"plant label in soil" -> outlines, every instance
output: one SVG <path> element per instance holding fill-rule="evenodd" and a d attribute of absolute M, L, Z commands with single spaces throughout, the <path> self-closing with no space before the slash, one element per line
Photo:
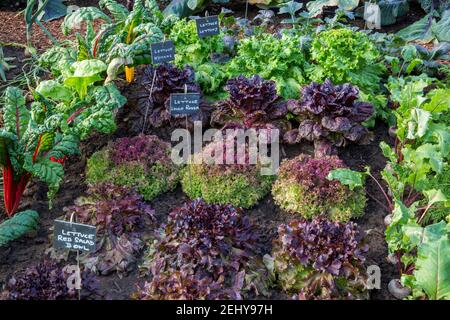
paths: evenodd
<path fill-rule="evenodd" d="M 175 57 L 175 49 L 174 45 L 172 41 L 164 41 L 166 42 L 162 42 L 151 44 L 151 49 L 152 63 L 155 64 L 163 63 L 172 61 Z"/>
<path fill-rule="evenodd" d="M 199 37 L 201 38 L 216 35 L 220 33 L 220 30 L 218 16 L 208 16 L 210 17 L 198 18 L 196 19 L 197 31 Z"/>
<path fill-rule="evenodd" d="M 378 4 L 376 4 L 365 2 L 364 11 L 364 19 L 366 22 L 366 24 L 369 29 L 381 29 L 381 13 L 380 8 Z"/>
<path fill-rule="evenodd" d="M 79 251 L 90 252 L 95 251 L 96 233 L 96 227 L 89 225 L 82 224 L 59 220 L 54 220 L 54 238 L 53 245 L 55 249 L 62 249 Z"/>
<path fill-rule="evenodd" d="M 173 115 L 190 115 L 195 114 L 199 111 L 200 93 L 179 93 L 175 94 L 170 94 L 170 113 Z"/>

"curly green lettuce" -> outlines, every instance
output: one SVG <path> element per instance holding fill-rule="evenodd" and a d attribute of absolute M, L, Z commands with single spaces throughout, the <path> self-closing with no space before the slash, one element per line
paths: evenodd
<path fill-rule="evenodd" d="M 343 162 L 335 156 L 327 156 L 317 159 L 303 154 L 293 159 L 283 161 L 280 167 L 279 176 L 272 189 L 272 193 L 275 203 L 288 212 L 298 214 L 303 217 L 309 219 L 319 215 L 326 215 L 330 220 L 346 222 L 353 218 L 359 217 L 363 215 L 366 201 L 365 191 L 362 187 L 358 187 L 351 190 L 346 186 L 335 180 L 331 181 L 327 179 L 328 173 L 332 170 L 345 167 Z"/>
<path fill-rule="evenodd" d="M 174 164 L 170 158 L 170 145 L 162 141 L 155 136 L 150 136 L 141 135 L 131 138 L 126 137 L 119 139 L 108 146 L 104 149 L 93 154 L 87 163 L 86 176 L 87 182 L 92 184 L 106 182 L 114 183 L 115 185 L 134 187 L 142 195 L 145 200 L 151 200 L 160 194 L 171 190 L 178 184 L 179 178 L 179 168 Z"/>
<path fill-rule="evenodd" d="M 202 198 L 208 203 L 219 204 L 231 204 L 237 207 L 248 208 L 253 206 L 269 192 L 274 179 L 274 175 L 263 175 L 261 172 L 262 165 L 260 163 L 252 164 L 245 162 L 241 163 L 235 159 L 235 164 L 218 164 L 217 159 L 214 159 L 210 162 L 204 161 L 200 163 L 195 161 L 182 170 L 181 177 L 181 182 L 183 190 L 191 199 Z M 214 142 L 206 146 L 201 153 L 194 156 L 194 160 L 203 155 L 211 154 L 216 146 L 223 141 L 218 142 Z M 232 147 L 228 140 L 223 146 L 224 158 L 227 149 Z"/>
<path fill-rule="evenodd" d="M 376 93 L 380 91 L 380 81 L 382 76 L 386 69 L 384 65 L 380 62 L 382 55 L 366 34 L 343 28 L 328 30 L 320 33 L 313 41 L 311 47 L 311 59 L 313 63 L 308 69 L 308 75 L 312 81 L 323 82 L 326 78 L 330 78 L 333 83 L 340 84 L 348 82 L 359 87 L 363 91 L 367 93 Z"/>
<path fill-rule="evenodd" d="M 231 60 L 227 70 L 230 78 L 242 75 L 249 77 L 256 74 L 267 80 L 274 80 L 277 85 L 277 90 L 282 97 L 287 98 L 298 98 L 301 86 L 308 82 L 306 75 L 305 70 L 308 65 L 306 54 L 301 45 L 301 41 L 299 37 L 295 37 L 284 33 L 279 36 L 266 33 L 265 33 L 240 40 L 237 50 L 237 55 Z"/>

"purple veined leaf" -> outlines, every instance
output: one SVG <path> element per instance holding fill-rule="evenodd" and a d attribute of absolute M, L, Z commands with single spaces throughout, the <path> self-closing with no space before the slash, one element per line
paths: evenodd
<path fill-rule="evenodd" d="M 292 129 L 284 134 L 283 139 L 286 143 L 291 144 L 295 144 L 299 142 L 300 142 L 301 138 L 299 135 L 299 130 L 297 129 Z"/>
<path fill-rule="evenodd" d="M 326 116 L 322 118 L 321 123 L 323 127 L 333 132 L 344 132 L 348 131 L 352 127 L 351 123 L 349 119 L 345 117 L 337 117 L 333 118 L 328 116 Z"/>

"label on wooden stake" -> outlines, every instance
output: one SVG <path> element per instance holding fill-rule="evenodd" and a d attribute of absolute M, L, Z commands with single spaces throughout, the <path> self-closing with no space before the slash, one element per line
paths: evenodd
<path fill-rule="evenodd" d="M 199 37 L 201 38 L 216 35 L 220 33 L 220 28 L 218 16 L 208 16 L 210 17 L 198 18 L 196 19 L 197 31 Z"/>
<path fill-rule="evenodd" d="M 370 29 L 381 29 L 381 11 L 379 5 L 373 3 L 365 2 L 364 9 L 364 19 L 366 22 L 367 27 Z"/>
<path fill-rule="evenodd" d="M 96 247 L 96 227 L 94 226 L 59 220 L 54 220 L 54 236 L 53 245 L 55 249 L 63 249 L 70 250 L 87 252 L 91 252 L 95 251 Z"/>
<path fill-rule="evenodd" d="M 195 114 L 199 111 L 200 97 L 200 93 L 178 93 L 170 95 L 170 113 L 173 115 L 191 115 Z"/>
<path fill-rule="evenodd" d="M 167 41 L 163 42 L 151 44 L 151 51 L 152 63 L 154 64 L 158 64 L 173 61 L 175 58 L 175 49 L 174 45 L 172 41 Z"/>

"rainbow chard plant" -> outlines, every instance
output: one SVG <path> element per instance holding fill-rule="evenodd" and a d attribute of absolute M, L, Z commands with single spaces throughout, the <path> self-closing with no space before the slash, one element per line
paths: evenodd
<path fill-rule="evenodd" d="M 120 71 L 125 70 L 126 82 L 134 82 L 135 66 L 151 63 L 150 44 L 156 42 L 162 41 L 164 36 L 161 29 L 171 25 L 172 18 L 164 18 L 156 2 L 152 0 L 136 0 L 130 9 L 113 0 L 101 0 L 99 3 L 100 9 L 96 7 L 85 7 L 72 13 L 66 17 L 62 26 L 63 31 L 66 36 L 82 22 L 87 24 L 85 37 L 77 36 L 79 46 L 78 59 L 99 59 L 108 65 L 108 81 L 114 80 Z M 98 32 L 94 33 L 93 22 L 98 19 L 105 21 Z M 102 9 L 108 11 L 110 15 L 105 14 Z"/>
<path fill-rule="evenodd" d="M 21 90 L 14 87 L 8 87 L 5 94 L 5 99 L 3 108 L 4 126 L 0 131 L 0 163 L 3 169 L 4 202 L 7 216 L 13 216 L 18 209 L 23 192 L 32 177 L 37 177 L 49 186 L 48 193 L 50 200 L 58 189 L 63 177 L 64 171 L 61 163 L 67 156 L 79 153 L 78 149 L 79 137 L 70 130 L 63 132 L 59 130 L 63 119 L 62 115 L 53 112 L 53 106 L 38 102 L 33 103 L 30 111 L 27 107 Z"/>
<path fill-rule="evenodd" d="M 211 124 L 214 126 L 220 126 L 224 129 L 229 128 L 236 128 L 273 129 L 277 129 L 282 133 L 288 130 L 289 123 L 286 117 L 287 113 L 286 103 L 277 95 L 276 85 L 274 81 L 265 81 L 259 75 L 255 75 L 249 78 L 242 76 L 229 80 L 225 88 L 229 95 L 227 99 L 218 102 L 215 107 L 211 117 Z"/>
<path fill-rule="evenodd" d="M 368 247 L 362 244 L 360 235 L 355 224 L 350 222 L 348 223 L 332 222 L 323 217 L 316 217 L 312 221 L 302 220 L 293 220 L 288 224 L 281 224 L 278 229 L 278 237 L 274 240 L 272 256 L 265 256 L 266 265 L 271 270 L 277 281 L 284 291 L 298 299 L 368 299 L 368 294 L 365 284 L 365 272 L 363 265 Z"/>
<path fill-rule="evenodd" d="M 289 143 L 297 143 L 303 140 L 313 141 L 315 146 L 315 156 L 329 155 L 334 153 L 336 147 L 343 147 L 350 143 L 367 144 L 371 139 L 372 135 L 362 123 L 364 121 L 371 117 L 373 113 L 373 106 L 365 102 L 357 102 L 359 90 L 350 84 L 339 85 L 334 86 L 328 78 L 323 84 L 313 82 L 309 85 L 302 88 L 301 92 L 302 96 L 300 100 L 289 100 L 287 108 L 294 115 L 299 123 L 299 127 L 290 131 L 285 134 L 284 139 Z"/>

